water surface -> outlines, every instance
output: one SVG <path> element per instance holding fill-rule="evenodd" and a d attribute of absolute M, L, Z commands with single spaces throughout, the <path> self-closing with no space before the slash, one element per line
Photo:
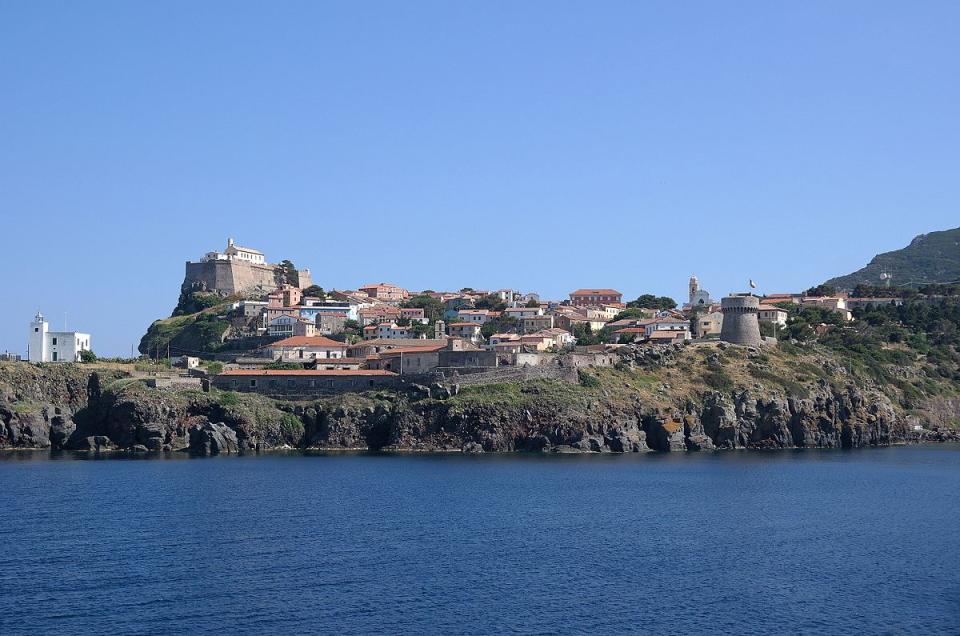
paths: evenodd
<path fill-rule="evenodd" d="M 960 445 L 933 445 L 852 451 L 738 452 L 628 456 L 274 455 L 197 459 L 188 457 L 91 459 L 87 455 L 20 453 L 0 454 L 0 634 L 204 633 L 623 633 L 960 633 Z"/>

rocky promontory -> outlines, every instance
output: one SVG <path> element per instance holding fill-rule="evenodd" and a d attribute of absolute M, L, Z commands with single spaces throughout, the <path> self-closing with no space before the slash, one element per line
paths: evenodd
<path fill-rule="evenodd" d="M 32 365 L 17 362 L 0 364 L 0 448 L 43 448 L 73 450 L 187 451 L 202 454 L 233 453 L 284 448 L 489 452 L 624 452 L 786 448 L 848 448 L 957 438 L 954 426 L 960 416 L 960 400 L 940 388 L 918 401 L 917 395 L 904 389 L 867 382 L 844 369 L 842 362 L 823 350 L 804 355 L 713 345 L 621 348 L 617 367 L 582 369 L 578 384 L 553 379 L 479 386 L 414 387 L 406 391 L 380 391 L 296 401 L 280 401 L 257 395 L 230 392 L 151 388 L 122 372 L 79 365 Z"/>

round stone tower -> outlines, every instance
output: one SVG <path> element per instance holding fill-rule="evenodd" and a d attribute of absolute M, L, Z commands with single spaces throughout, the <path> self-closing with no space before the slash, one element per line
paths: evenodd
<path fill-rule="evenodd" d="M 723 314 L 723 320 L 720 337 L 722 341 L 745 346 L 759 346 L 761 342 L 758 317 L 759 311 L 759 298 L 750 294 L 725 296 L 721 300 L 721 310 Z"/>

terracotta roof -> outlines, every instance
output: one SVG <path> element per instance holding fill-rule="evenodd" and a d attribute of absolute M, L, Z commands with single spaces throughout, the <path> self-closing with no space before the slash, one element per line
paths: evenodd
<path fill-rule="evenodd" d="M 612 295 L 623 296 L 619 291 L 607 288 L 604 289 L 580 289 L 576 290 L 570 294 L 571 296 L 580 295 Z"/>
<path fill-rule="evenodd" d="M 788 313 L 785 309 L 778 307 L 770 305 L 764 305 L 762 304 L 757 308 L 761 311 L 777 311 L 781 312 Z"/>
<path fill-rule="evenodd" d="M 263 348 L 294 347 L 307 347 L 346 348 L 346 343 L 340 342 L 321 336 L 294 336 L 264 346 Z"/>
<path fill-rule="evenodd" d="M 628 327 L 630 328 L 625 328 L 614 331 L 613 333 L 618 334 L 641 333 L 645 333 L 645 329 L 636 327 Z"/>
<path fill-rule="evenodd" d="M 453 327 L 461 327 L 465 326 L 476 327 L 481 327 L 480 323 L 468 322 L 454 322 L 447 325 Z"/>
<path fill-rule="evenodd" d="M 268 370 L 242 369 L 222 372 L 219 376 L 259 376 L 263 375 L 272 376 L 365 376 L 393 376 L 397 374 L 383 370 Z"/>
<path fill-rule="evenodd" d="M 439 344 L 446 344 L 447 339 L 429 339 L 407 338 L 393 339 L 381 338 L 377 338 L 356 343 L 347 347 L 350 349 L 359 349 L 367 347 L 384 346 L 394 348 L 401 345 L 413 347 L 423 346 L 427 347 Z"/>
<path fill-rule="evenodd" d="M 383 357 L 395 355 L 415 353 L 430 353 L 438 351 L 445 348 L 446 345 L 433 345 L 435 346 L 423 347 L 412 347 L 398 348 L 382 351 L 378 354 L 381 358 Z"/>
<path fill-rule="evenodd" d="M 654 332 L 650 335 L 650 339 L 674 339 L 678 337 L 678 336 L 683 337 L 684 331 L 682 330 L 659 330 Z"/>

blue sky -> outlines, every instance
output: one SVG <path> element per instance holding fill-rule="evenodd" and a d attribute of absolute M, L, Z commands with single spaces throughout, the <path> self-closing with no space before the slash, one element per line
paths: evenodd
<path fill-rule="evenodd" d="M 647 291 L 682 298 L 691 272 L 715 295 L 742 288 L 752 276 L 764 291 L 791 291 L 858 268 L 877 252 L 903 247 L 915 234 L 959 225 L 960 4 L 953 2 L 347 2 L 60 2 L 0 0 L 0 268 L 5 311 L 0 312 L 0 350 L 25 351 L 28 321 L 39 307 L 60 327 L 90 331 L 99 354 L 127 354 L 154 318 L 168 315 L 175 304 L 185 261 L 223 247 L 227 236 L 312 269 L 316 283 L 343 289 L 385 279 L 412 289 L 509 286 L 557 298 L 580 286 L 616 287 L 631 298 Z"/>

